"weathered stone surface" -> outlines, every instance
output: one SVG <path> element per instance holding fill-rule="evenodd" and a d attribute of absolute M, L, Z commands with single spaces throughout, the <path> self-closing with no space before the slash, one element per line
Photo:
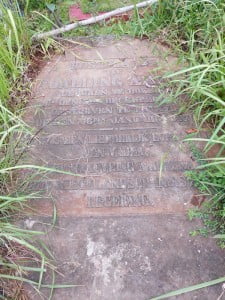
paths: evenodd
<path fill-rule="evenodd" d="M 46 240 L 57 259 L 59 269 L 66 277 L 58 277 L 57 281 L 84 285 L 84 287 L 58 290 L 55 294 L 54 299 L 102 300 L 107 299 L 148 299 L 158 294 L 223 275 L 224 265 L 222 253 L 211 240 L 189 237 L 189 231 L 198 224 L 186 221 L 185 214 L 195 190 L 183 174 L 187 170 L 191 170 L 195 165 L 187 146 L 183 141 L 187 130 L 193 126 L 190 115 L 177 115 L 177 109 L 174 104 L 159 106 L 157 100 L 165 91 L 160 87 L 161 75 L 170 68 L 176 68 L 176 59 L 170 55 L 165 55 L 168 50 L 156 44 L 138 40 L 126 39 L 119 41 L 98 39 L 85 47 L 78 42 L 77 46 L 68 47 L 64 55 L 57 56 L 46 66 L 37 79 L 30 105 L 31 112 L 26 117 L 29 123 L 35 126 L 39 133 L 30 146 L 28 160 L 78 175 L 61 174 L 56 172 L 31 184 L 30 188 L 34 190 L 44 189 L 46 197 L 35 204 L 40 216 L 33 221 L 26 220 L 24 224 L 35 224 L 43 221 L 44 216 L 50 216 L 52 212 L 52 197 L 55 201 L 59 219 L 56 229 L 50 233 Z M 221 288 L 217 286 L 186 296 L 182 296 L 178 299 L 216 299 Z"/>
<path fill-rule="evenodd" d="M 47 180 L 42 181 L 33 184 L 33 190 L 42 188 L 51 192 L 57 200 L 58 209 L 60 214 L 86 216 L 102 215 L 145 214 L 160 212 L 184 211 L 194 193 L 190 183 L 184 178 L 184 171 L 192 169 L 194 165 L 186 146 L 182 141 L 186 134 L 185 130 L 189 128 L 191 120 L 190 115 L 176 115 L 176 109 L 173 104 L 162 106 L 157 105 L 157 97 L 161 94 L 159 83 L 154 70 L 166 65 L 160 57 L 165 49 L 154 44 L 136 40 L 113 41 L 103 46 L 85 48 L 80 46 L 67 50 L 65 55 L 55 57 L 43 71 L 39 77 L 34 96 L 33 104 L 39 106 L 32 121 L 35 126 L 42 130 L 33 144 L 33 154 L 40 163 L 44 162 L 50 167 L 78 174 L 80 176 L 56 175 Z M 41 207 L 48 212 L 48 202 Z M 170 63 L 174 64 L 175 58 L 168 57 Z"/>
<path fill-rule="evenodd" d="M 157 215 L 146 216 L 100 217 L 96 218 L 60 217 L 55 230 L 47 234 L 46 240 L 56 259 L 59 270 L 63 275 L 56 275 L 56 283 L 85 285 L 71 289 L 55 290 L 53 299 L 60 300 L 74 299 L 85 300 L 137 300 L 147 300 L 166 292 L 183 287 L 214 279 L 220 276 L 224 276 L 224 251 L 216 248 L 213 239 L 189 236 L 189 232 L 196 228 L 197 224 L 189 221 L 184 215 Z M 172 299 L 191 300 L 216 300 L 222 289 L 220 285 L 204 289 Z M 40 218 L 36 221 L 47 223 L 52 220 Z M 48 276 L 46 282 L 51 283 L 52 279 Z M 32 294 L 31 299 L 40 299 Z M 35 223 L 34 228 L 41 229 Z M 46 291 L 47 296 L 50 291 Z"/>

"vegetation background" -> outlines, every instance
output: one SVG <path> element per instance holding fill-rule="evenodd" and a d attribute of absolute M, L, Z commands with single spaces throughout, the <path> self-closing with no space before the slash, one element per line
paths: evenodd
<path fill-rule="evenodd" d="M 197 217 L 201 218 L 205 226 L 196 230 L 193 235 L 200 233 L 205 235 L 212 234 L 219 239 L 220 246 L 224 247 L 225 240 L 225 132 L 225 7 L 224 0 L 159 0 L 156 4 L 140 11 L 135 10 L 128 22 L 119 19 L 116 23 L 112 20 L 88 27 L 78 28 L 64 36 L 113 34 L 119 37 L 125 34 L 141 38 L 155 39 L 171 48 L 179 57 L 185 68 L 173 74 L 164 74 L 170 83 L 172 93 L 163 102 L 179 100 L 181 95 L 186 95 L 186 104 L 180 108 L 180 112 L 188 110 L 194 114 L 198 133 L 207 129 L 210 133 L 208 138 L 198 138 L 193 132 L 186 139 L 192 149 L 194 155 L 199 162 L 199 166 L 195 171 L 191 171 L 187 175 L 195 184 L 202 195 L 208 198 L 201 207 L 189 212 L 189 218 Z M 31 43 L 31 36 L 36 32 L 46 31 L 58 26 L 58 21 L 64 24 L 69 23 L 68 10 L 69 6 L 77 1 L 64 1 L 56 0 L 48 1 L 24 0 L 18 1 L 0 0 L 0 182 L 1 186 L 0 206 L 0 298 L 15 299 L 24 299 L 23 282 L 29 283 L 37 290 L 41 290 L 43 276 L 49 268 L 52 272 L 53 283 L 47 287 L 51 289 L 51 297 L 54 288 L 59 287 L 54 282 L 54 268 L 51 255 L 47 248 L 38 241 L 42 233 L 22 229 L 16 226 L 14 220 L 23 213 L 27 205 L 27 199 L 38 199 L 39 195 L 27 192 L 25 188 L 30 177 L 18 185 L 16 173 L 18 169 L 31 169 L 39 173 L 50 171 L 37 166 L 21 165 L 20 159 L 26 145 L 22 141 L 22 137 L 32 138 L 34 134 L 21 118 L 29 93 L 31 80 L 29 73 L 37 53 L 43 57 L 50 55 L 50 52 L 60 48 L 59 44 L 52 39 L 48 39 L 37 43 Z M 103 10 L 109 10 L 135 2 L 129 1 L 77 0 L 84 11 L 95 14 Z M 36 272 L 39 278 L 35 283 L 28 280 L 30 272 Z M 196 146 L 199 141 L 203 141 L 205 145 L 203 152 L 198 151 Z"/>

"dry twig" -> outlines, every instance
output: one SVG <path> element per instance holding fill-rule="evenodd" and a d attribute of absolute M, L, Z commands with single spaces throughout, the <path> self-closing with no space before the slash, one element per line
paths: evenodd
<path fill-rule="evenodd" d="M 96 16 L 89 18 L 89 19 L 70 24 L 64 26 L 60 28 L 56 29 L 43 33 L 35 34 L 32 38 L 32 40 L 40 40 L 50 36 L 54 36 L 74 29 L 80 26 L 84 26 L 96 23 L 104 20 L 114 16 L 119 15 L 132 10 L 135 8 L 142 8 L 153 4 L 157 2 L 159 0 L 149 0 L 147 1 L 141 2 L 135 5 L 131 5 L 116 9 L 112 11 Z"/>

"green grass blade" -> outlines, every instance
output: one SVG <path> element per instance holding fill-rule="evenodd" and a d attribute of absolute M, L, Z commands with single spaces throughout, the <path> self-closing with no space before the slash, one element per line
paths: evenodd
<path fill-rule="evenodd" d="M 55 273 L 53 269 L 52 271 L 52 288 L 50 289 L 50 293 L 48 299 L 49 300 L 51 300 L 53 296 L 54 287 L 53 289 L 53 287 L 55 283 Z"/>
<path fill-rule="evenodd" d="M 18 265 L 7 263 L 1 262 L 0 260 L 0 265 L 2 266 L 9 267 L 15 269 L 19 269 L 27 271 L 36 272 L 43 272 L 41 271 L 45 272 L 48 270 L 44 268 L 43 269 L 41 268 L 33 267 L 29 267 Z"/>
<path fill-rule="evenodd" d="M 191 292 L 204 288 L 221 283 L 225 282 L 225 277 L 223 277 L 210 281 L 195 285 L 185 288 L 170 292 L 166 294 L 156 297 L 150 299 L 148 300 L 153 300 L 168 299 L 166 298 L 177 296 L 186 293 Z"/>
<path fill-rule="evenodd" d="M 213 237 L 213 238 L 220 239 L 225 239 L 225 234 L 218 234 Z"/>
<path fill-rule="evenodd" d="M 180 75 L 185 74 L 185 73 L 194 71 L 200 69 L 208 67 L 208 65 L 202 64 L 204 65 L 199 65 L 192 67 L 182 70 L 179 71 L 165 76 L 165 78 L 170 78 Z"/>
<path fill-rule="evenodd" d="M 23 277 L 16 276 L 4 274 L 0 274 L 0 278 L 15 280 L 25 282 L 35 286 L 36 286 L 39 284 L 36 282 Z M 54 289 L 69 288 L 78 287 L 82 287 L 85 285 L 75 285 L 71 284 L 66 285 L 54 284 L 45 284 L 41 286 L 44 288 Z"/>
<path fill-rule="evenodd" d="M 45 167 L 41 166 L 33 165 L 19 165 L 15 166 L 6 168 L 0 170 L 0 174 L 2 173 L 6 173 L 10 171 L 21 169 L 35 169 L 40 171 L 53 172 L 59 173 L 67 175 L 82 177 L 84 177 L 83 175 L 77 174 L 70 172 L 68 172 L 52 168 Z"/>
<path fill-rule="evenodd" d="M 41 270 L 39 276 L 38 289 L 40 290 L 43 278 L 43 275 L 45 271 L 44 272 L 45 268 L 44 270 L 45 262 L 45 257 L 42 257 Z"/>

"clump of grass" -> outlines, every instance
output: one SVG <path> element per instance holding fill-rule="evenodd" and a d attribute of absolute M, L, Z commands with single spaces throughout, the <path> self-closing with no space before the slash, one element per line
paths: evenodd
<path fill-rule="evenodd" d="M 223 0 L 210 0 L 200 1 L 196 0 L 192 1 L 186 0 L 173 0 L 171 1 L 161 1 L 149 8 L 144 10 L 141 14 L 137 11 L 130 22 L 123 26 L 119 25 L 124 32 L 134 36 L 155 38 L 173 49 L 179 55 L 180 60 L 184 62 L 185 68 L 166 77 L 170 82 L 173 88 L 173 94 L 171 98 L 178 99 L 182 95 L 183 99 L 187 99 L 185 105 L 186 110 L 190 110 L 195 116 L 199 130 L 209 132 L 205 138 L 198 138 L 190 137 L 186 140 L 197 144 L 202 141 L 205 145 L 203 151 L 203 156 L 199 161 L 199 168 L 195 171 L 189 172 L 189 177 L 205 196 L 207 193 L 209 200 L 203 206 L 200 213 L 195 213 L 202 218 L 206 227 L 205 232 L 218 233 L 225 237 L 225 229 L 224 225 L 225 211 L 225 151 L 225 72 L 225 4 Z"/>
<path fill-rule="evenodd" d="M 223 0 L 206 1 L 171 0 L 173 1 L 160 1 L 152 8 L 150 12 L 146 10 L 143 18 L 136 17 L 131 24 L 135 30 L 130 32 L 141 37 L 147 36 L 148 38 L 157 37 L 159 41 L 165 43 L 177 53 L 185 64 L 186 68 L 166 77 L 170 80 L 173 90 L 173 97 L 176 99 L 182 95 L 183 99 L 186 99 L 186 109 L 194 113 L 196 118 L 198 127 L 202 132 L 207 131 L 207 136 L 199 138 L 190 137 L 185 139 L 192 144 L 204 143 L 204 148 L 199 158 L 199 167 L 194 171 L 188 172 L 188 178 L 192 180 L 202 195 L 206 195 L 209 199 L 203 203 L 202 207 L 189 212 L 190 218 L 196 217 L 202 219 L 204 227 L 194 232 L 193 234 L 199 233 L 204 235 L 213 234 L 215 238 L 219 239 L 220 246 L 225 247 L 225 141 L 225 20 L 225 4 Z M 219 282 L 224 282 L 224 277 L 207 283 L 200 284 L 163 295 L 152 299 L 166 299 L 172 296 L 179 295 L 206 287 Z M 223 291 L 219 299 L 225 292 Z"/>
<path fill-rule="evenodd" d="M 80 6 L 83 11 L 89 13 L 96 13 L 104 11 L 108 11 L 113 9 L 131 4 L 134 4 L 139 2 L 141 1 L 135 0 L 117 0 L 113 1 L 109 0 L 92 0 L 94 1 L 86 0 L 80 0 L 76 2 L 80 5 Z"/>
<path fill-rule="evenodd" d="M 224 1 L 220 0 L 211 1 L 209 0 L 202 1 L 194 0 L 193 1 L 185 0 L 180 1 L 176 0 L 167 1 L 159 0 L 156 4 L 144 10 L 139 17 L 137 16 L 133 21 L 133 34 L 140 36 L 146 36 L 150 38 L 157 36 L 162 42 L 166 42 L 172 47 L 190 59 L 192 54 L 195 56 L 200 53 L 201 49 L 210 49 L 210 45 L 213 43 L 215 34 L 215 27 L 219 31 L 224 30 Z"/>
<path fill-rule="evenodd" d="M 205 158 L 201 158 L 201 164 L 197 170 L 189 175 L 201 192 L 208 195 L 209 200 L 204 204 L 198 214 L 204 222 L 206 231 L 213 233 L 225 234 L 225 228 L 224 224 L 225 212 L 225 138 L 225 86 L 224 82 L 225 70 L 225 42 L 224 27 L 225 21 L 221 14 L 222 10 L 218 9 L 216 17 L 220 16 L 220 22 L 217 20 L 215 24 L 210 24 L 209 30 L 210 34 L 207 41 L 196 41 L 193 34 L 190 44 L 192 45 L 188 55 L 189 67 L 183 70 L 169 76 L 172 81 L 177 88 L 175 97 L 186 94 L 189 100 L 186 106 L 194 111 L 199 128 L 209 131 L 206 138 L 188 138 L 187 140 L 197 143 L 202 141 L 205 145 L 203 151 Z M 224 240 L 220 244 L 224 246 Z M 211 5 L 216 5 L 216 1 Z M 225 8 L 223 5 L 223 14 Z"/>
<path fill-rule="evenodd" d="M 21 194 L 19 190 L 15 190 L 16 178 L 13 170 L 17 162 L 17 153 L 20 153 L 20 137 L 30 134 L 30 130 L 26 124 L 20 119 L 18 110 L 16 107 L 17 102 L 10 101 L 11 96 L 20 86 L 20 78 L 22 78 L 29 62 L 31 48 L 30 39 L 30 32 L 27 27 L 26 20 L 17 1 L 0 1 L 0 72 L 0 283 L 1 287 L 0 294 L 0 298 L 15 299 L 24 299 L 22 283 L 27 281 L 26 277 L 29 272 L 39 272 L 39 283 L 35 286 L 35 290 L 40 288 L 43 275 L 46 271 L 46 267 L 50 265 L 44 250 L 43 252 L 34 240 L 44 233 L 32 231 L 22 229 L 12 224 L 15 220 L 15 218 L 23 209 L 26 205 L 27 200 L 36 197 L 37 195 Z M 37 260 L 39 265 L 34 267 L 29 265 L 31 262 L 37 264 Z"/>

